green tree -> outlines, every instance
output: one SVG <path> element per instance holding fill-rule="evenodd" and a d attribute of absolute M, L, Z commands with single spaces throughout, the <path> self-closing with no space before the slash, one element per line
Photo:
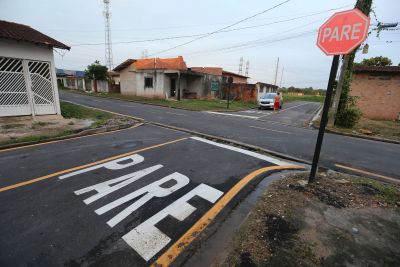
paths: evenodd
<path fill-rule="evenodd" d="M 392 61 L 387 57 L 379 56 L 375 57 L 372 57 L 368 59 L 364 59 L 360 62 L 362 63 L 357 63 L 357 65 L 368 66 L 388 66 L 392 65 Z"/>
<path fill-rule="evenodd" d="M 100 80 L 107 80 L 108 78 L 108 70 L 106 66 L 100 64 L 100 63 L 97 59 L 95 62 L 90 65 L 88 65 L 86 70 L 85 71 L 85 76 L 89 79 L 94 81 L 93 88 L 95 93 L 97 93 L 97 81 Z"/>

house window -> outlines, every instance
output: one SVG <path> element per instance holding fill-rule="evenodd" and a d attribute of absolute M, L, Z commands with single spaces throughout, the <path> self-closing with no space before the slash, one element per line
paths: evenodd
<path fill-rule="evenodd" d="M 153 88 L 153 78 L 151 77 L 145 77 L 145 88 Z"/>

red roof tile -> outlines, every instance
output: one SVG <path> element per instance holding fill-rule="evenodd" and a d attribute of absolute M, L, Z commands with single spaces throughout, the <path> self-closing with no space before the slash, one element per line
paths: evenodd
<path fill-rule="evenodd" d="M 0 20 L 0 38 L 11 39 L 11 40 L 31 42 L 32 43 L 50 46 L 68 50 L 71 48 L 66 45 L 38 31 L 26 25 Z"/>
<path fill-rule="evenodd" d="M 244 78 L 248 78 L 250 77 L 239 74 L 223 70 L 222 74 L 226 76 L 234 76 Z"/>
<path fill-rule="evenodd" d="M 156 58 L 140 59 L 135 62 L 135 66 L 137 70 L 159 69 L 183 70 L 188 70 L 185 62 L 181 56 L 176 57 L 178 58 L 164 58 L 166 59 Z"/>
<path fill-rule="evenodd" d="M 223 69 L 219 67 L 191 67 L 191 69 L 192 71 L 202 73 L 216 75 L 221 76 L 223 71 Z"/>

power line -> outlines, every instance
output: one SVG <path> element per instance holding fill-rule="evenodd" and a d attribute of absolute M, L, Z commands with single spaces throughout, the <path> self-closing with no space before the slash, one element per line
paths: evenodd
<path fill-rule="evenodd" d="M 255 17 L 265 13 L 278 7 L 282 5 L 291 1 L 292 0 L 286 0 L 272 7 L 255 14 L 251 16 L 245 18 L 227 26 L 219 29 L 215 31 L 206 34 L 206 35 L 198 37 L 189 41 L 172 47 L 167 49 L 162 50 L 151 55 L 149 56 L 152 56 L 166 52 L 191 43 L 206 37 L 222 31 L 234 26 L 243 22 L 251 19 Z"/>
<path fill-rule="evenodd" d="M 243 30 L 268 26 L 280 23 L 293 21 L 304 18 L 318 15 L 343 8 L 342 6 L 337 8 L 330 9 L 317 12 L 288 19 L 281 20 L 268 23 L 254 25 L 238 28 L 222 30 L 217 33 L 223 33 Z M 205 37 L 211 33 L 201 33 L 199 34 L 182 35 L 176 36 L 164 37 L 145 39 L 139 40 L 121 41 L 112 43 L 113 45 L 120 44 L 138 43 L 147 42 L 163 41 L 168 40 L 180 39 L 196 37 Z M 72 44 L 71 47 L 84 46 L 90 46 L 103 45 L 103 43 L 81 43 L 79 44 Z"/>

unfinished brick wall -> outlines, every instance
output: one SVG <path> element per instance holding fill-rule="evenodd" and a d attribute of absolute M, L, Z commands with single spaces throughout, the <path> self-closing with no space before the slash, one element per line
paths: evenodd
<path fill-rule="evenodd" d="M 245 102 L 253 101 L 257 102 L 257 93 L 256 89 L 255 84 L 237 83 L 233 83 L 232 85 L 231 83 L 230 94 L 232 98 L 233 94 L 235 96 L 235 100 L 241 100 Z"/>
<path fill-rule="evenodd" d="M 351 85 L 351 90 L 350 95 L 358 97 L 357 105 L 362 110 L 364 118 L 374 119 L 393 120 L 398 118 L 400 110 L 400 73 L 383 73 L 361 72 L 359 73 L 354 73 Z"/>

